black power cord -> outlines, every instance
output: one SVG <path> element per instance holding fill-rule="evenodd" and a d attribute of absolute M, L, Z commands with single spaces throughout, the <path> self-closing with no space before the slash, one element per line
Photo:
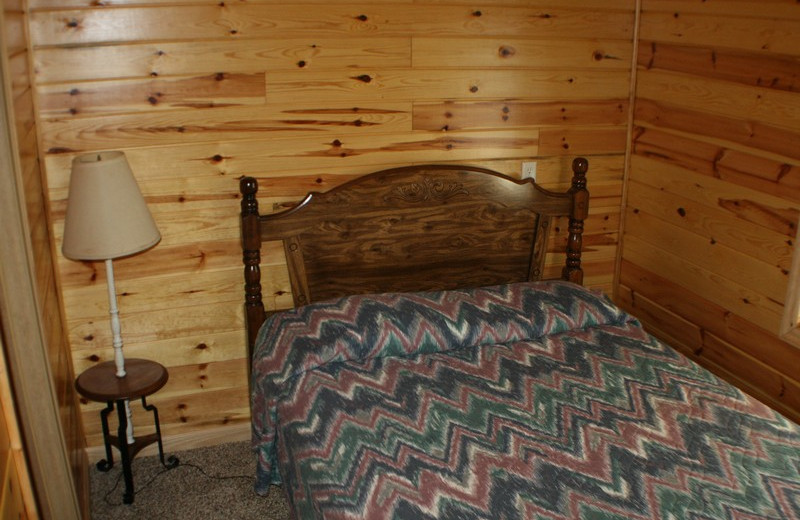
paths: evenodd
<path fill-rule="evenodd" d="M 198 471 L 205 477 L 212 480 L 245 480 L 255 483 L 255 477 L 251 475 L 214 475 L 210 474 L 201 466 L 191 462 L 181 461 L 178 463 L 174 457 L 170 457 L 167 464 L 164 464 L 162 469 L 154 475 L 142 485 L 135 488 L 134 497 L 146 489 L 160 477 L 168 472 L 174 471 L 182 467 L 187 467 L 192 468 Z M 103 499 L 108 505 L 115 506 L 123 505 L 123 502 L 116 503 L 111 501 L 109 498 L 115 491 L 119 485 L 123 475 L 121 470 L 113 486 L 103 497 Z"/>

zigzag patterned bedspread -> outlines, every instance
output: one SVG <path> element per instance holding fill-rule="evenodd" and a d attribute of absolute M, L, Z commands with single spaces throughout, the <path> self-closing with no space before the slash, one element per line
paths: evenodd
<path fill-rule="evenodd" d="M 253 438 L 258 457 L 257 490 L 264 493 L 271 484 L 282 483 L 298 518 L 353 519 L 719 519 L 800 518 L 800 428 L 646 334 L 637 321 L 600 295 L 563 281 L 445 292 L 351 297 L 272 315 L 261 329 L 253 369 Z"/>

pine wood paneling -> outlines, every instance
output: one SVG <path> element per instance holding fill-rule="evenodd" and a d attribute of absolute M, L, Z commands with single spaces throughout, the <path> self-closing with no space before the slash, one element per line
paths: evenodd
<path fill-rule="evenodd" d="M 605 70 L 615 69 L 626 72 L 630 70 L 631 53 L 632 47 L 624 40 L 609 40 L 605 41 L 587 40 L 564 40 L 556 42 L 552 40 L 529 40 L 518 38 L 503 39 L 485 38 L 431 38 L 419 37 L 412 40 L 413 67 L 457 68 L 494 67 L 500 66 L 510 68 L 565 68 L 570 69 L 590 67 Z"/>
<path fill-rule="evenodd" d="M 410 39 L 401 37 L 389 38 L 371 38 L 355 42 L 346 38 L 321 38 L 311 37 L 307 39 L 265 39 L 261 40 L 161 42 L 79 48 L 73 47 L 54 47 L 42 49 L 36 53 L 35 70 L 40 84 L 124 78 L 145 78 L 188 75 L 213 75 L 220 71 L 230 74 L 249 74 L 267 70 L 324 69 L 351 69 L 367 67 L 407 67 L 411 65 Z"/>
<path fill-rule="evenodd" d="M 643 0 L 637 71 L 635 110 L 618 298 L 654 331 L 690 356 L 796 420 L 800 419 L 797 369 L 800 351 L 778 337 L 800 213 L 800 192 L 797 187 L 800 164 L 800 90 L 797 86 L 800 27 L 800 5 L 789 0 L 709 2 L 692 2 L 685 0 Z"/>
<path fill-rule="evenodd" d="M 522 161 L 537 160 L 540 183 L 555 190 L 567 188 L 572 157 L 585 154 L 590 162 L 591 215 L 584 235 L 586 283 L 612 291 L 622 195 L 633 49 L 634 5 L 633 0 L 491 1 L 476 5 L 456 0 L 394 0 L 348 4 L 313 1 L 202 2 L 185 0 L 144 2 L 117 0 L 101 5 L 91 0 L 29 0 L 35 89 L 47 186 L 48 219 L 55 248 L 60 248 L 71 161 L 77 154 L 110 149 L 124 150 L 163 237 L 160 244 L 145 253 L 114 262 L 126 354 L 158 360 L 171 370 L 170 382 L 151 401 L 159 406 L 165 436 L 200 433 L 248 420 L 238 216 L 238 178 L 245 174 L 259 178 L 262 211 L 291 206 L 310 190 L 325 190 L 369 171 L 412 163 L 464 162 L 520 176 Z M 69 261 L 58 254 L 55 263 L 61 284 L 68 338 L 76 371 L 111 358 L 103 263 Z M 270 310 L 291 305 L 288 277 L 279 243 L 263 250 L 262 275 L 266 305 Z M 558 277 L 567 224 L 556 223 L 546 259 L 547 271 Z M 96 446 L 100 438 L 97 403 L 82 404 L 87 441 Z"/>
<path fill-rule="evenodd" d="M 650 9 L 651 0 L 644 0 L 640 37 L 645 40 L 669 43 L 676 43 L 704 47 L 717 47 L 747 51 L 767 51 L 771 53 L 797 56 L 800 51 L 800 21 L 794 9 L 789 9 L 785 2 L 771 16 L 769 7 L 777 4 L 768 2 L 762 4 L 756 0 L 739 3 L 745 8 L 740 16 L 730 13 L 724 13 L 718 8 L 715 13 L 702 13 L 670 8 L 670 0 L 656 1 L 658 11 Z M 783 9 L 789 12 L 788 17 L 783 17 L 780 13 Z"/>
<path fill-rule="evenodd" d="M 292 39 L 304 37 L 319 38 L 335 38 L 347 35 L 373 37 L 403 37 L 416 36 L 439 37 L 470 36 L 536 36 L 541 39 L 563 38 L 575 35 L 591 38 L 630 39 L 633 25 L 632 6 L 622 10 L 586 10 L 581 8 L 541 7 L 492 6 L 477 8 L 471 5 L 437 5 L 426 2 L 388 4 L 316 4 L 311 10 L 306 2 L 283 3 L 278 10 L 267 4 L 219 3 L 206 5 L 121 7 L 112 9 L 36 10 L 31 17 L 31 27 L 35 45 L 40 46 L 152 40 L 191 40 L 267 38 Z"/>
<path fill-rule="evenodd" d="M 489 101 L 479 102 L 415 103 L 413 110 L 413 129 L 418 130 L 443 130 L 447 131 L 505 127 L 531 126 L 536 125 L 561 126 L 569 124 L 590 125 L 626 125 L 628 106 L 627 99 L 590 101 L 552 102 Z"/>

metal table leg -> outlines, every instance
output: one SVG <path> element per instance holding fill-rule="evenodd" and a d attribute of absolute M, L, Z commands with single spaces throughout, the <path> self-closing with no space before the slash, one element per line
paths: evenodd
<path fill-rule="evenodd" d="M 96 466 L 99 471 L 106 472 L 108 471 L 113 467 L 114 463 L 108 424 L 108 414 L 114 410 L 114 401 L 107 401 L 107 407 L 101 411 L 101 423 L 106 454 L 106 458 L 98 462 Z"/>

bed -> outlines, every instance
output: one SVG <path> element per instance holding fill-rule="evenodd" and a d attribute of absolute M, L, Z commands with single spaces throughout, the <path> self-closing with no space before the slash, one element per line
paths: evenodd
<path fill-rule="evenodd" d="M 265 493 L 272 484 L 282 486 L 296 518 L 355 519 L 563 519 L 800 518 L 800 430 L 797 425 L 718 378 L 646 333 L 638 322 L 601 293 L 582 287 L 581 249 L 584 220 L 588 216 L 587 161 L 575 159 L 570 189 L 557 194 L 488 170 L 464 166 L 415 166 L 374 172 L 324 193 L 312 193 L 290 210 L 259 214 L 256 179 L 242 178 L 242 237 L 248 341 L 251 351 L 251 400 L 253 444 L 257 459 L 256 492 Z M 264 311 L 260 280 L 260 248 L 263 241 L 283 241 L 295 308 L 269 314 Z M 551 227 L 567 222 L 563 269 L 558 280 L 543 280 Z"/>

